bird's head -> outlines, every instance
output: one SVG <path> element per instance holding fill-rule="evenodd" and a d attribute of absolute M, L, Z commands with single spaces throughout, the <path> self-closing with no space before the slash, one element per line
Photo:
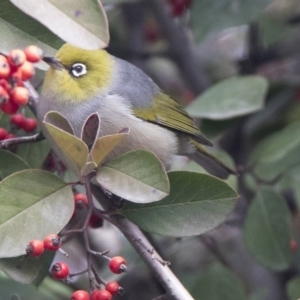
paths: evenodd
<path fill-rule="evenodd" d="M 113 67 L 114 62 L 111 56 L 104 50 L 85 50 L 69 44 L 64 44 L 59 50 L 54 57 L 44 57 L 43 60 L 51 66 L 47 73 L 43 84 L 42 93 L 50 94 L 63 101 L 70 102 L 83 102 L 95 96 L 103 90 L 108 87 L 112 79 Z"/>

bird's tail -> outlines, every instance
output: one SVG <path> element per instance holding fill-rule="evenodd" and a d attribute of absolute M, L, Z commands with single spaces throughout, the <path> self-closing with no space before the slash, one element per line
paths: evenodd
<path fill-rule="evenodd" d="M 237 175 L 237 172 L 227 166 L 221 161 L 217 158 L 208 152 L 205 148 L 195 141 L 191 139 L 191 142 L 196 149 L 197 150 L 193 153 L 187 154 L 188 157 L 193 160 L 200 165 L 207 171 L 211 174 L 222 179 L 225 179 L 229 177 L 229 175 L 234 174 L 232 175 Z"/>

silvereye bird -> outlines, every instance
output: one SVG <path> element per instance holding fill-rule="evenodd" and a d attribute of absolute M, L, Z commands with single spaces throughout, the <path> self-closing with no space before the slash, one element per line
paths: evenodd
<path fill-rule="evenodd" d="M 130 128 L 130 134 L 113 150 L 108 159 L 114 158 L 128 151 L 145 149 L 153 152 L 162 162 L 167 170 L 169 169 L 174 155 L 185 155 L 197 162 L 212 174 L 224 179 L 234 172 L 208 152 L 202 145 L 210 146 L 212 145 L 200 131 L 192 119 L 179 103 L 163 92 L 143 71 L 131 64 L 113 56 L 104 50 L 85 50 L 65 43 L 59 50 L 55 57 L 45 57 L 44 59 L 50 66 L 45 78 L 39 102 L 37 108 L 37 115 L 40 122 L 44 121 L 44 116 L 50 111 L 57 111 L 67 119 L 73 128 L 75 135 L 79 138 L 84 123 L 88 116 L 95 112 L 99 113 L 101 120 L 99 136 L 118 133 L 124 128 Z M 47 137 L 46 129 L 42 126 L 43 133 Z M 57 153 L 60 158 L 64 161 L 63 156 Z M 58 152 L 57 147 L 53 148 Z"/>

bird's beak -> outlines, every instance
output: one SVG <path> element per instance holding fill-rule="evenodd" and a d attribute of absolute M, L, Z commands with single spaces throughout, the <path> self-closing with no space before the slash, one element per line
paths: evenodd
<path fill-rule="evenodd" d="M 53 68 L 57 70 L 61 70 L 65 68 L 64 67 L 58 59 L 54 57 L 43 57 L 43 61 L 44 61 L 48 64 Z"/>

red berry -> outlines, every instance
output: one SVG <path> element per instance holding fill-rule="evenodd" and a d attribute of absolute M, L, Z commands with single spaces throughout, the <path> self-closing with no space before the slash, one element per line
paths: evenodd
<path fill-rule="evenodd" d="M 19 105 L 12 101 L 9 101 L 0 105 L 1 110 L 6 114 L 14 114 L 18 111 L 19 107 Z"/>
<path fill-rule="evenodd" d="M 89 221 L 89 225 L 90 227 L 95 229 L 99 228 L 103 226 L 103 219 L 97 215 L 96 214 L 92 214 Z"/>
<path fill-rule="evenodd" d="M 3 140 L 5 140 L 7 136 L 8 132 L 7 134 L 7 130 L 1 127 L 0 128 L 0 141 Z"/>
<path fill-rule="evenodd" d="M 50 271 L 53 278 L 60 280 L 65 279 L 69 276 L 69 268 L 67 264 L 63 262 L 57 262 L 52 266 Z"/>
<path fill-rule="evenodd" d="M 32 78 L 34 76 L 35 72 L 33 65 L 30 62 L 26 61 L 19 67 L 19 69 L 21 73 L 21 78 L 24 82 L 25 81 Z"/>
<path fill-rule="evenodd" d="M 24 50 L 25 56 L 26 54 L 27 61 L 31 62 L 33 63 L 38 62 L 42 59 L 43 55 L 43 51 L 38 47 L 34 45 L 29 45 L 31 46 L 27 46 Z"/>
<path fill-rule="evenodd" d="M 112 282 L 108 282 L 105 287 L 106 290 L 108 291 L 113 295 L 118 294 L 120 288 L 119 284 L 115 281 L 110 281 Z"/>
<path fill-rule="evenodd" d="M 7 59 L 5 55 L 1 54 L 0 55 L 0 62 L 7 62 Z"/>
<path fill-rule="evenodd" d="M 295 240 L 291 240 L 290 243 L 290 248 L 294 253 L 297 249 L 297 242 Z"/>
<path fill-rule="evenodd" d="M 7 90 L 2 86 L 0 86 L 0 104 L 3 104 L 8 102 L 9 100 L 9 95 Z"/>
<path fill-rule="evenodd" d="M 23 123 L 22 128 L 25 132 L 31 132 L 35 130 L 37 126 L 37 121 L 35 119 L 31 118 L 26 118 Z"/>
<path fill-rule="evenodd" d="M 23 51 L 19 49 L 13 49 L 9 54 L 7 58 L 8 62 L 11 66 L 19 66 L 23 64 L 25 62 L 26 58 L 24 51 Z"/>
<path fill-rule="evenodd" d="M 77 209 L 81 209 L 88 205 L 88 200 L 86 195 L 81 193 L 79 193 L 75 195 L 74 196 L 75 205 Z"/>
<path fill-rule="evenodd" d="M 23 114 L 19 113 L 20 114 L 15 114 L 11 116 L 10 121 L 10 123 L 15 125 L 18 128 L 22 128 L 25 118 Z"/>
<path fill-rule="evenodd" d="M 6 58 L 4 56 L 0 55 L 0 78 L 7 78 L 9 75 L 11 70 Z"/>
<path fill-rule="evenodd" d="M 112 295 L 109 291 L 105 290 L 94 290 L 91 295 L 90 300 L 110 300 L 112 299 Z"/>
<path fill-rule="evenodd" d="M 10 76 L 10 81 L 12 82 L 13 86 L 20 80 L 22 79 L 22 72 L 20 68 L 21 67 L 11 67 L 11 72 L 9 78 Z"/>
<path fill-rule="evenodd" d="M 8 133 L 6 137 L 6 140 L 14 138 L 16 138 L 16 135 L 12 134 L 13 133 Z"/>
<path fill-rule="evenodd" d="M 118 256 L 111 258 L 111 260 L 109 262 L 109 267 L 112 272 L 116 274 L 119 274 L 123 272 L 126 272 L 127 268 L 126 265 L 126 261 L 123 257 L 119 256 Z"/>
<path fill-rule="evenodd" d="M 16 104 L 21 105 L 26 105 L 28 102 L 29 98 L 29 94 L 28 90 L 24 87 L 16 86 L 12 91 L 12 95 L 11 93 L 12 99 Z"/>
<path fill-rule="evenodd" d="M 39 257 L 44 251 L 44 245 L 42 241 L 38 240 L 34 240 L 30 241 L 26 248 L 26 254 L 35 257 Z"/>
<path fill-rule="evenodd" d="M 12 70 L 9 78 L 10 84 L 11 82 L 12 87 L 16 87 L 16 86 L 20 87 L 24 87 L 24 84 L 22 80 L 22 71 L 21 67 L 17 67 L 19 68 L 15 68 L 13 71 Z"/>
<path fill-rule="evenodd" d="M 24 83 L 23 83 L 22 79 L 19 78 L 19 79 L 15 81 L 16 86 L 19 87 L 24 87 Z"/>
<path fill-rule="evenodd" d="M 44 248 L 46 249 L 55 251 L 59 249 L 61 245 L 61 239 L 58 235 L 54 234 L 51 234 L 46 237 L 45 236 L 44 243 Z"/>
<path fill-rule="evenodd" d="M 87 291 L 82 290 L 78 290 L 74 292 L 71 296 L 71 300 L 88 300 L 90 299 L 89 294 Z"/>
<path fill-rule="evenodd" d="M 5 79 L 0 79 L 0 86 L 2 87 L 9 93 L 11 92 L 12 88 L 11 84 Z"/>

